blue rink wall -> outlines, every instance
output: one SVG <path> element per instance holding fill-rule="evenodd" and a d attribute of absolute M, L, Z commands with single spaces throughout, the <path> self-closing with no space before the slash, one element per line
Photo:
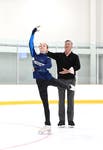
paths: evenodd
<path fill-rule="evenodd" d="M 38 90 L 37 85 L 0 85 L 0 105 L 7 105 L 24 104 L 41 104 L 41 102 Z M 103 103 L 103 85 L 76 85 L 75 90 L 75 103 L 78 104 L 98 104 Z M 49 103 L 52 104 L 57 104 L 58 102 L 58 91 L 56 87 L 49 86 L 48 89 L 48 95 Z"/>

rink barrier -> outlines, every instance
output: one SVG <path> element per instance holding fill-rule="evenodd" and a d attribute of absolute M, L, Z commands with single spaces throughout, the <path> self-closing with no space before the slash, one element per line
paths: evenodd
<path fill-rule="evenodd" d="M 35 101 L 31 100 L 32 101 L 27 100 L 29 101 L 0 101 L 0 105 L 24 105 L 29 104 L 27 105 L 32 104 L 42 104 L 42 101 L 38 100 L 33 100 Z M 75 100 L 74 103 L 77 104 L 103 104 L 103 100 Z M 49 100 L 49 104 L 58 104 L 58 100 Z M 67 103 L 67 101 L 64 102 Z"/>
<path fill-rule="evenodd" d="M 17 105 L 34 104 L 41 104 L 42 102 L 39 95 L 38 89 L 36 84 L 34 85 L 22 85 L 16 84 L 18 85 L 0 85 L 0 106 L 3 105 Z M 76 85 L 75 90 L 75 95 L 74 99 L 75 104 L 103 104 L 103 85 Z M 58 104 L 58 91 L 56 87 L 54 87 L 50 86 L 48 89 L 48 95 L 49 103 L 52 104 Z"/>

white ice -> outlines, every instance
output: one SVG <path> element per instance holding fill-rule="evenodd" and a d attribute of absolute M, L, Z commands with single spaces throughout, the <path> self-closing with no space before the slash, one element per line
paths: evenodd
<path fill-rule="evenodd" d="M 42 104 L 36 104 L 32 105 L 24 105 L 0 106 L 0 150 L 55 150 L 53 149 L 64 150 L 103 150 L 103 116 L 102 118 L 103 110 L 103 105 L 97 104 L 75 104 L 75 115 L 74 119 L 75 123 L 76 124 L 74 128 L 69 128 L 67 125 L 67 118 L 66 121 L 66 127 L 64 128 L 58 128 L 57 124 L 58 122 L 58 105 L 56 104 L 51 104 L 50 106 L 51 118 L 52 127 L 52 131 L 51 135 L 40 135 L 39 136 L 38 131 L 44 124 L 44 116 Z"/>

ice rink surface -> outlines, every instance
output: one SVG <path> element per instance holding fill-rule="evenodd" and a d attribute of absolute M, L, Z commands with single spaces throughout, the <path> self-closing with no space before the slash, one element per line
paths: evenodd
<path fill-rule="evenodd" d="M 62 150 L 68 149 L 73 150 L 103 150 L 103 116 L 102 118 L 103 110 L 103 105 L 101 104 L 75 104 L 75 115 L 74 119 L 75 123 L 76 124 L 74 128 L 69 128 L 67 124 L 67 118 L 66 121 L 66 127 L 64 128 L 58 128 L 57 124 L 58 122 L 58 105 L 56 104 L 50 104 L 51 118 L 52 127 L 52 131 L 51 135 L 40 135 L 38 134 L 38 130 L 43 126 L 44 118 L 43 109 L 42 104 L 36 104 L 32 105 L 16 105 L 0 106 L 0 150 L 46 150 L 50 149 L 51 150 L 55 149 Z"/>

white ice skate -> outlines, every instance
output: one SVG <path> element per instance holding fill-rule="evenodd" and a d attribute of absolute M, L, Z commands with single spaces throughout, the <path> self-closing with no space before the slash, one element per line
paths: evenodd
<path fill-rule="evenodd" d="M 70 89 L 71 91 L 75 91 L 75 86 L 71 84 L 70 85 Z"/>
<path fill-rule="evenodd" d="M 42 135 L 45 134 L 51 134 L 51 126 L 47 125 L 45 125 L 45 126 L 41 128 L 38 132 L 38 133 Z"/>
<path fill-rule="evenodd" d="M 40 27 L 40 25 L 38 25 L 37 27 L 36 25 L 37 31 L 41 30 L 39 29 Z"/>

